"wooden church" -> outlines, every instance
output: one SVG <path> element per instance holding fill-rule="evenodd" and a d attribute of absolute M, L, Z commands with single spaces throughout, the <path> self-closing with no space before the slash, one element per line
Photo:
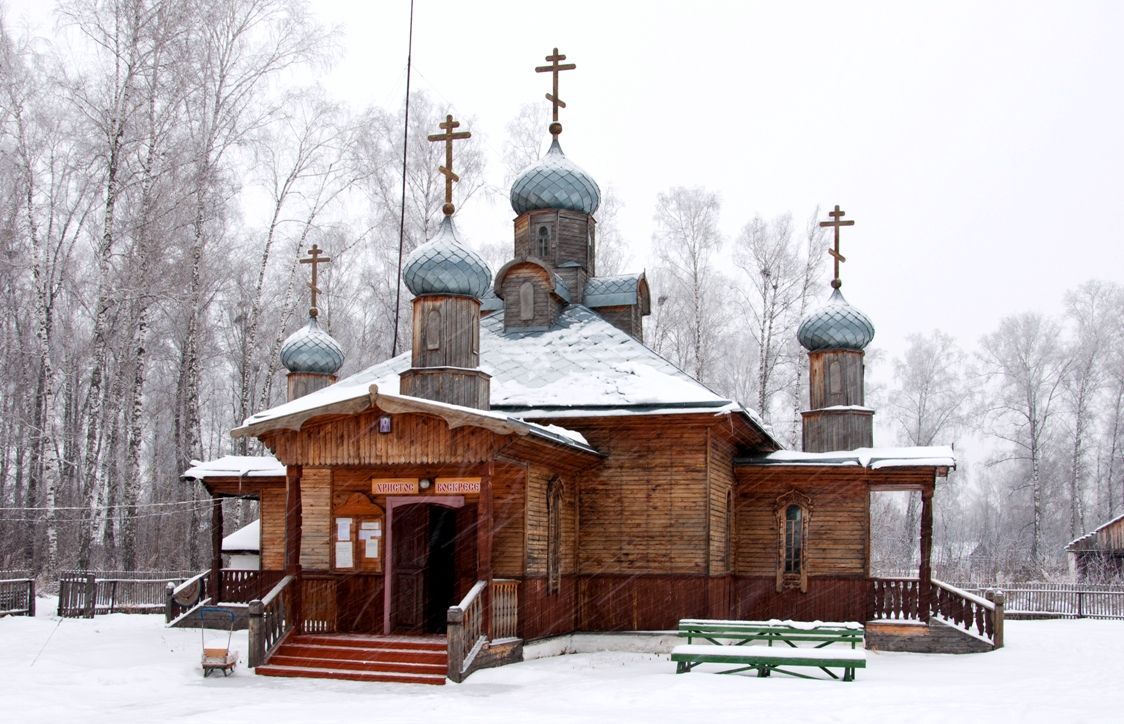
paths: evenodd
<path fill-rule="evenodd" d="M 932 499 L 936 482 L 955 464 L 950 448 L 874 449 L 871 410 L 864 403 L 864 348 L 874 336 L 874 326 L 840 294 L 838 242 L 844 214 L 837 207 L 825 225 L 835 228 L 836 279 L 828 302 L 802 321 L 798 338 L 809 354 L 810 393 L 802 451 L 783 451 L 754 412 L 702 385 L 642 343 L 650 294 L 644 274 L 598 277 L 596 219 L 600 196 L 596 182 L 564 154 L 559 143 L 557 73 L 570 68 L 556 50 L 542 69 L 555 75 L 550 152 L 518 176 L 510 191 L 515 224 L 512 257 L 496 274 L 460 239 L 454 221 L 452 143 L 469 136 L 450 115 L 433 139 L 447 144 L 445 217 L 433 237 L 408 256 L 403 281 L 413 295 L 412 350 L 338 381 L 342 347 L 318 326 L 314 295 L 307 325 L 287 339 L 281 356 L 288 371 L 289 402 L 251 416 L 232 435 L 258 438 L 277 459 L 228 458 L 187 471 L 215 496 L 215 540 L 221 540 L 221 497 L 252 497 L 261 501 L 261 572 L 222 571 L 218 552 L 209 578 L 212 601 L 251 597 L 251 662 L 262 673 L 326 675 L 284 648 L 310 636 L 429 636 L 448 657 L 448 676 L 456 681 L 475 667 L 519 658 L 521 643 L 574 632 L 669 630 L 682 618 L 880 621 L 914 630 L 885 631 L 885 640 L 927 641 L 932 614 L 988 637 L 988 607 L 948 594 L 930 579 Z M 870 494 L 880 489 L 921 491 L 920 574 L 911 580 L 871 578 Z M 319 250 L 311 255 L 314 294 Z"/>

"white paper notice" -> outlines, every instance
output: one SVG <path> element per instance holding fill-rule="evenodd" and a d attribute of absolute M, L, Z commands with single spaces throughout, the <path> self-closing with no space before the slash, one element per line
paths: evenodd
<path fill-rule="evenodd" d="M 352 520 L 351 518 L 336 518 L 337 530 L 337 541 L 346 541 L 350 540 L 350 532 Z"/>
<path fill-rule="evenodd" d="M 353 562 L 352 545 L 350 541 L 345 542 L 337 542 L 335 545 L 335 564 L 337 568 L 350 568 L 354 566 Z"/>
<path fill-rule="evenodd" d="M 379 538 L 368 538 L 365 542 L 365 557 L 372 559 L 377 559 L 379 552 Z"/>

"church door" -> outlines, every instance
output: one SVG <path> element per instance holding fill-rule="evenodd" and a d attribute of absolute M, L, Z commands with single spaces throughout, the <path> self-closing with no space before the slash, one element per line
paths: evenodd
<path fill-rule="evenodd" d="M 447 608 L 455 602 L 455 551 L 456 511 L 436 505 L 414 504 L 395 509 L 393 520 L 393 549 L 392 628 L 395 633 L 444 633 Z"/>

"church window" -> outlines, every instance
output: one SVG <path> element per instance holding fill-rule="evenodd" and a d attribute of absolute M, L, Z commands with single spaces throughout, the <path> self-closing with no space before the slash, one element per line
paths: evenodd
<path fill-rule="evenodd" d="M 557 595 L 561 589 L 562 527 L 562 481 L 556 477 L 548 482 L 546 497 L 547 519 L 547 595 Z"/>
<path fill-rule="evenodd" d="M 807 591 L 808 568 L 807 561 L 808 526 L 812 511 L 811 498 L 795 489 L 779 497 L 774 506 L 777 522 L 778 554 L 776 576 L 776 590 L 780 592 L 792 589 L 799 589 L 802 593 Z"/>
<path fill-rule="evenodd" d="M 523 283 L 520 287 L 519 292 L 519 318 L 523 321 L 528 321 L 534 319 L 534 287 L 532 283 L 528 281 Z"/>
<path fill-rule="evenodd" d="M 801 526 L 802 510 L 798 505 L 792 504 L 787 507 L 785 517 L 785 544 L 784 573 L 801 573 L 802 555 L 802 531 Z"/>
<path fill-rule="evenodd" d="M 838 360 L 834 359 L 828 363 L 828 391 L 829 401 L 836 405 L 842 399 L 843 395 L 842 366 Z"/>
<path fill-rule="evenodd" d="M 544 225 L 539 225 L 537 234 L 536 255 L 540 258 L 545 260 L 549 258 L 550 252 L 550 230 L 548 226 Z"/>
<path fill-rule="evenodd" d="M 426 316 L 425 341 L 427 350 L 438 350 L 440 347 L 441 331 L 441 319 L 440 312 L 435 309 L 430 309 Z"/>

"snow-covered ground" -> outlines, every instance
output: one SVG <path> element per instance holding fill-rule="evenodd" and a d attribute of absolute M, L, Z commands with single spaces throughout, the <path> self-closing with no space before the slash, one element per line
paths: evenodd
<path fill-rule="evenodd" d="M 995 653 L 961 656 L 869 652 L 867 668 L 851 683 L 786 677 L 720 676 L 699 671 L 677 676 L 666 654 L 607 651 L 550 656 L 474 674 L 464 684 L 440 687 L 257 677 L 241 663 L 231 678 L 202 678 L 199 663 L 202 636 L 196 630 L 164 629 L 161 616 L 113 615 L 84 620 L 55 618 L 53 600 L 41 598 L 38 618 L 0 618 L 0 716 L 8 722 L 295 722 L 585 722 L 750 722 L 764 718 L 798 722 L 968 721 L 995 722 L 1124 722 L 1124 687 L 1120 679 L 1124 655 L 1124 622 L 1078 621 L 1009 621 L 1006 648 Z M 599 636 L 595 643 L 581 642 L 585 649 L 624 639 Z M 246 652 L 245 632 L 235 634 L 234 647 Z"/>

